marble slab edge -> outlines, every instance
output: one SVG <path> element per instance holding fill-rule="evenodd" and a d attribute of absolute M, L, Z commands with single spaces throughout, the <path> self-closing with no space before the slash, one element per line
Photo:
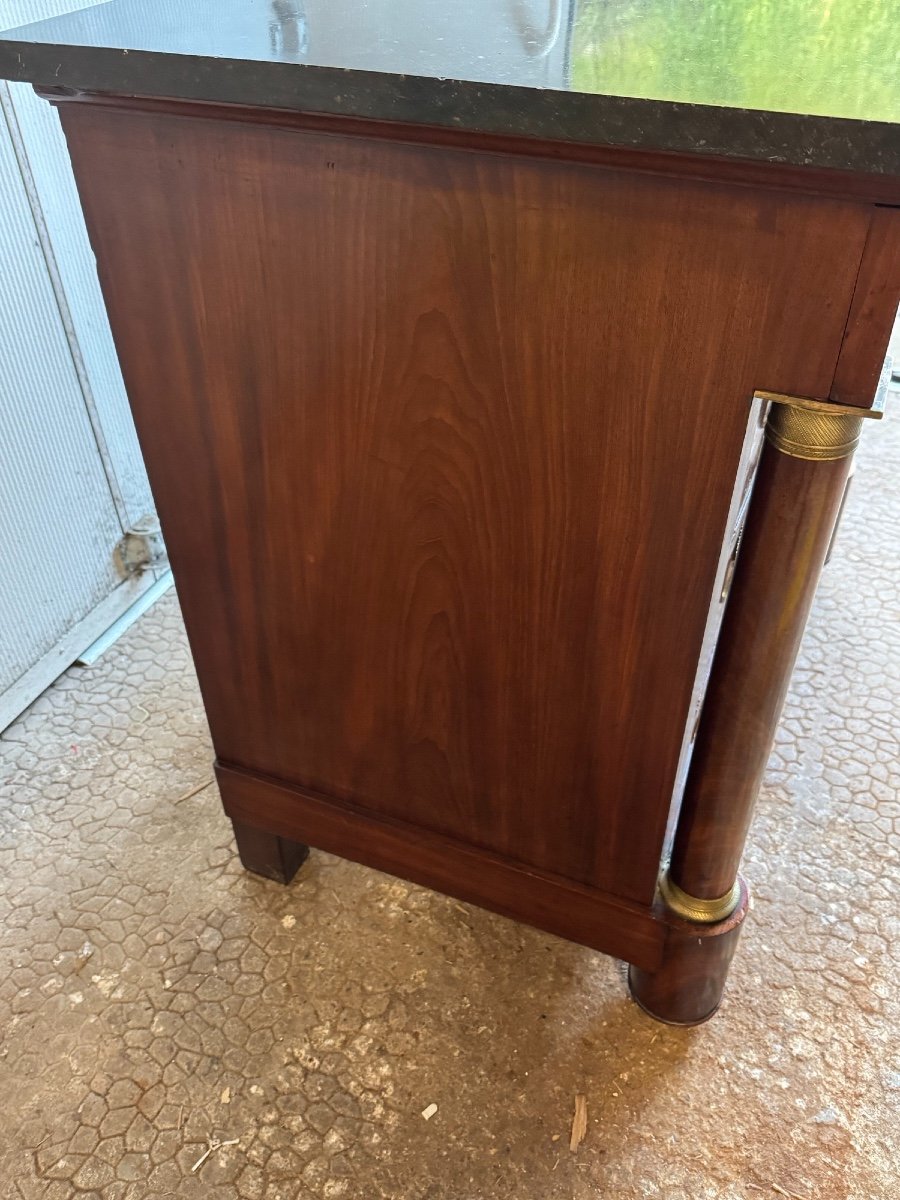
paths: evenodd
<path fill-rule="evenodd" d="M 0 78 L 81 92 L 225 103 L 429 126 L 474 133 L 705 156 L 900 178 L 900 126 L 892 123 L 650 100 L 290 63 L 180 55 L 157 52 L 0 40 Z"/>

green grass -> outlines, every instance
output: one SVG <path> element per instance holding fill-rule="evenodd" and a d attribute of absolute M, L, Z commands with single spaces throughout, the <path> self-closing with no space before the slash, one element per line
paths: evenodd
<path fill-rule="evenodd" d="M 578 89 L 614 94 L 732 106 L 900 121 L 900 0 L 604 0 L 577 0 L 572 53 L 572 84 Z"/>

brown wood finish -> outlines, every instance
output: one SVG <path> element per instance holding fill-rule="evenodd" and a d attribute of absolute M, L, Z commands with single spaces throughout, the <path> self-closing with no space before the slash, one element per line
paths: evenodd
<path fill-rule="evenodd" d="M 900 304 L 900 208 L 876 208 L 873 215 L 830 395 L 835 402 L 866 407 L 871 407 L 877 390 L 885 353 Z"/>
<path fill-rule="evenodd" d="M 634 962 L 649 972 L 661 968 L 665 926 L 648 908 L 549 874 L 528 869 L 476 848 L 299 788 L 216 764 L 216 774 L 225 810 L 237 826 L 251 824 L 285 839 L 312 840 L 316 847 L 435 889 L 569 939 Z"/>
<path fill-rule="evenodd" d="M 674 883 L 694 897 L 713 899 L 727 894 L 735 881 L 754 806 L 812 601 L 844 492 L 852 458 L 817 462 L 789 456 L 765 443 L 729 600 L 721 629 L 677 827 L 670 870 Z"/>
<path fill-rule="evenodd" d="M 122 364 L 173 561 L 218 757 L 644 904 L 653 894 L 669 798 L 752 391 L 759 384 L 813 394 L 828 387 L 868 226 L 868 211 L 843 203 L 661 180 L 598 169 L 71 105 L 62 110 Z"/>
<path fill-rule="evenodd" d="M 680 919 L 668 911 L 659 899 L 653 908 L 664 934 L 661 966 L 650 972 L 637 963 L 629 968 L 629 986 L 633 998 L 650 1015 L 669 1024 L 693 1026 L 709 1020 L 718 1010 L 732 960 L 748 909 L 749 895 L 745 882 L 740 879 L 740 900 L 733 913 L 717 924 L 700 925 Z"/>
<path fill-rule="evenodd" d="M 724 183 L 768 190 L 776 189 L 871 204 L 900 205 L 900 182 L 893 176 L 804 167 L 712 155 L 603 146 L 490 133 L 475 133 L 443 127 L 348 117 L 337 115 L 199 101 L 80 92 L 69 89 L 37 86 L 34 91 L 54 104 L 87 104 L 96 107 L 218 119 L 296 130 L 417 145 L 427 145 L 587 164 L 719 184 Z"/>
<path fill-rule="evenodd" d="M 311 118 L 97 98 L 60 107 L 130 398 L 169 548 L 219 761 L 217 776 L 247 866 L 286 879 L 308 843 L 416 881 L 630 960 L 639 1001 L 666 1020 L 704 1019 L 721 988 L 741 920 L 697 930 L 653 905 L 658 867 L 698 661 L 734 494 L 754 389 L 826 397 L 843 369 L 861 396 L 883 310 L 877 270 L 866 267 L 885 220 L 865 204 L 803 194 L 777 170 L 768 190 L 655 173 L 682 169 L 638 154 L 587 166 L 493 139 L 430 146 L 389 128 L 296 129 Z M 729 889 L 786 675 L 802 628 L 838 463 L 781 465 L 765 452 L 703 720 L 694 765 L 703 777 L 684 807 L 676 838 L 676 882 L 697 896 Z M 790 632 L 778 635 L 781 564 L 791 564 Z"/>
<path fill-rule="evenodd" d="M 289 883 L 310 852 L 307 845 L 269 833 L 255 825 L 233 820 L 234 834 L 242 864 L 248 870 L 282 884 Z"/>

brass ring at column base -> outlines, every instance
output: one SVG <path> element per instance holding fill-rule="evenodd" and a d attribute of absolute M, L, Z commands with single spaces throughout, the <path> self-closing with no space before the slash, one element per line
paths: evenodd
<path fill-rule="evenodd" d="M 679 917 L 693 922 L 711 924 L 724 920 L 736 909 L 740 899 L 740 883 L 737 879 L 729 892 L 717 899 L 704 899 L 690 895 L 673 882 L 666 870 L 661 876 L 659 882 L 659 891 L 668 908 Z"/>

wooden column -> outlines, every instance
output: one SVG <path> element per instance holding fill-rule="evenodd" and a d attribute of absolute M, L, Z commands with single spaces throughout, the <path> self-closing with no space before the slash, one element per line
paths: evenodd
<path fill-rule="evenodd" d="M 881 415 L 880 407 L 872 410 L 759 392 L 771 402 L 762 457 L 712 669 L 669 864 L 661 879 L 656 913 L 668 926 L 663 965 L 652 975 L 632 967 L 630 979 L 633 996 L 652 1015 L 671 1023 L 694 1024 L 709 1018 L 717 1008 L 748 900 L 738 869 L 752 813 L 821 569 L 826 557 L 864 417 Z"/>

